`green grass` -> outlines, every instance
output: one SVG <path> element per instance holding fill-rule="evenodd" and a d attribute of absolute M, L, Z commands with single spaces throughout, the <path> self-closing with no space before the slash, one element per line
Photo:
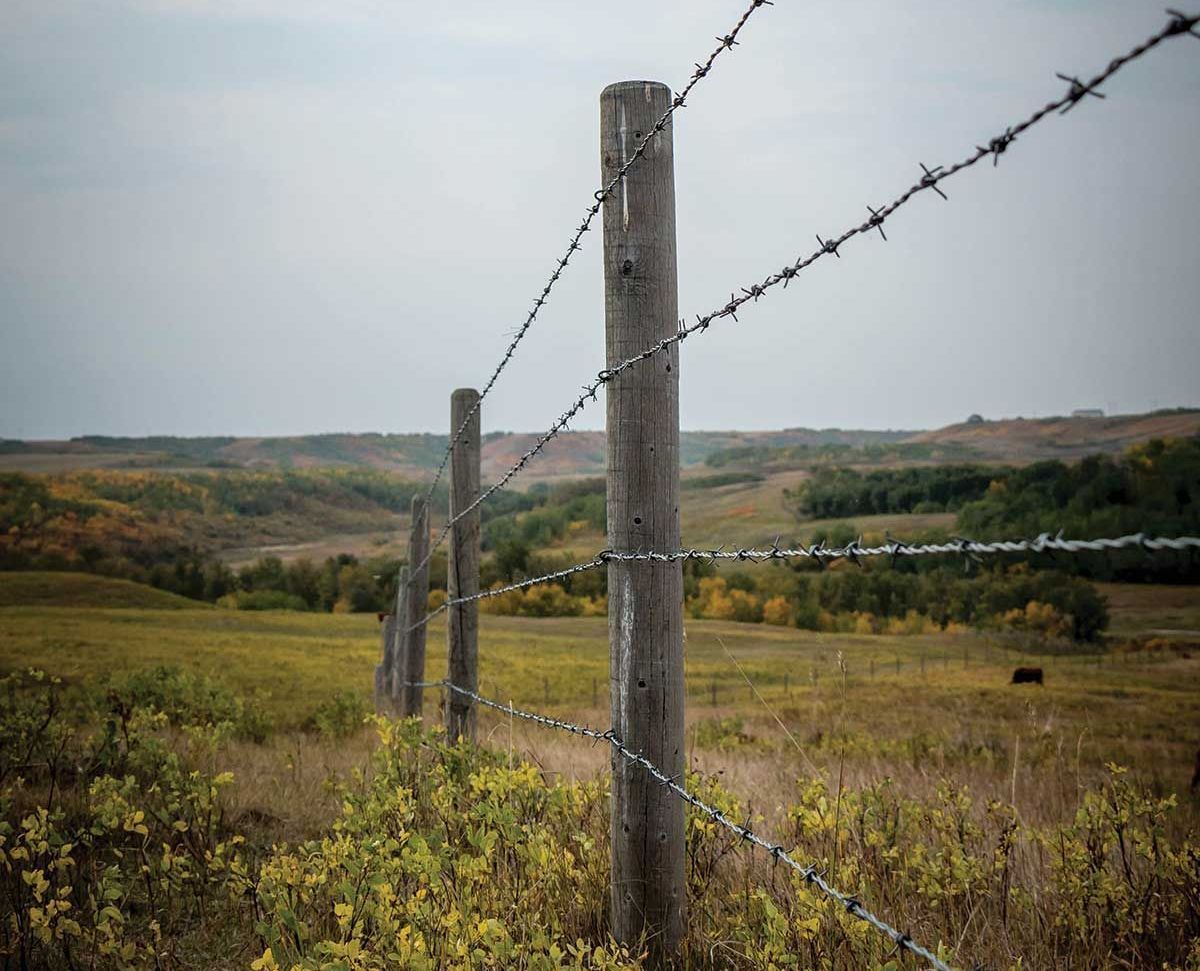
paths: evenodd
<path fill-rule="evenodd" d="M 138 608 L 162 610 L 205 609 L 207 605 L 139 583 L 84 573 L 27 571 L 23 572 L 0 572 L 0 607 L 29 606 L 49 606 L 95 608 Z"/>
<path fill-rule="evenodd" d="M 877 636 L 833 635 L 756 625 L 688 620 L 686 682 L 691 722 L 734 715 L 750 719 L 754 733 L 777 741 L 783 737 L 768 707 L 806 744 L 822 745 L 836 721 L 874 757 L 921 747 L 930 739 L 969 752 L 1000 746 L 1034 722 L 1067 746 L 1084 746 L 1095 763 L 1113 759 L 1167 774 L 1185 763 L 1196 742 L 1180 728 L 1200 724 L 1200 658 L 1093 653 L 1070 657 L 1032 657 L 975 635 Z M 320 704 L 341 690 L 352 690 L 368 699 L 379 652 L 379 627 L 374 615 L 237 612 L 199 608 L 174 610 L 28 606 L 0 608 L 0 671 L 37 666 L 72 682 L 93 686 L 152 665 L 167 664 L 212 674 L 239 692 L 266 692 L 261 702 L 281 727 L 297 726 Z M 608 636 L 605 618 L 530 618 L 483 616 L 480 643 L 480 691 L 501 700 L 602 723 L 607 721 Z M 427 677 L 437 679 L 445 672 L 444 625 L 435 621 L 429 628 Z M 1046 667 L 1045 688 L 1014 688 L 1007 683 L 1013 666 L 1029 662 Z M 438 693 L 428 692 L 429 715 L 433 717 Z"/>

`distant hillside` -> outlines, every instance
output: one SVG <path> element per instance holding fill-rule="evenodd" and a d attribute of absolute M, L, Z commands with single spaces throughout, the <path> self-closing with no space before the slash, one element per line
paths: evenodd
<path fill-rule="evenodd" d="M 448 439 L 447 435 L 415 434 L 344 433 L 285 437 L 143 437 L 82 436 L 66 441 L 38 441 L 0 440 L 0 471 L 60 472 L 86 468 L 179 470 L 203 468 L 293 469 L 343 467 L 365 467 L 416 478 L 431 474 L 441 460 Z M 835 444 L 860 445 L 896 442 L 914 434 L 910 431 L 893 431 L 789 429 L 780 431 L 682 432 L 681 455 L 684 466 L 699 464 L 715 452 L 738 447 L 780 447 Z M 597 431 L 563 432 L 543 450 L 530 472 L 531 479 L 603 474 L 605 458 L 604 433 Z M 498 475 L 535 444 L 540 434 L 499 432 L 484 435 L 482 458 L 484 478 Z"/>
<path fill-rule="evenodd" d="M 1156 438 L 1182 438 L 1200 435 L 1200 409 L 1174 409 L 1146 414 L 1103 417 L 1057 417 L 1037 419 L 1011 419 L 958 424 L 913 435 L 908 441 L 919 443 L 965 446 L 982 458 L 1021 462 L 1047 458 L 1070 459 L 1097 453 L 1115 454 L 1136 443 Z"/>
<path fill-rule="evenodd" d="M 1013 419 L 959 424 L 933 431 L 812 429 L 794 428 L 771 431 L 684 431 L 681 436 L 681 464 L 686 468 L 701 465 L 718 453 L 741 455 L 745 459 L 769 455 L 772 464 L 803 463 L 811 449 L 867 451 L 903 460 L 943 461 L 976 458 L 1021 462 L 1050 457 L 1071 458 L 1091 452 L 1116 453 L 1133 443 L 1157 437 L 1200 435 L 1200 410 L 1180 410 L 1148 414 L 1094 418 Z M 84 436 L 65 441 L 0 440 L 0 470 L 58 472 L 87 468 L 179 470 L 205 468 L 294 469 L 329 468 L 370 468 L 418 480 L 430 475 L 441 460 L 448 436 L 433 434 L 340 433 L 284 437 L 143 437 Z M 531 464 L 526 481 L 601 474 L 604 469 L 604 434 L 596 430 L 561 433 Z M 482 456 L 484 478 L 494 478 L 514 463 L 540 436 L 535 433 L 496 432 L 485 435 Z M 891 449 L 904 444 L 930 448 Z"/>

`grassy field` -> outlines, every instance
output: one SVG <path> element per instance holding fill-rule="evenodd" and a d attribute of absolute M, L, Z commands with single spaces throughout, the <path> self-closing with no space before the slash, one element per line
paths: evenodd
<path fill-rule="evenodd" d="M 1031 770 L 1048 748 L 1093 772 L 1115 759 L 1169 789 L 1183 785 L 1200 737 L 1200 657 L 1168 652 L 1095 651 L 1071 656 L 1032 656 L 982 635 L 865 636 L 835 635 L 758 625 L 689 620 L 686 626 L 688 718 L 694 746 L 719 756 L 741 749 L 763 758 L 782 756 L 797 767 L 841 758 L 884 772 L 892 761 L 923 769 L 959 765 L 999 780 L 1010 778 L 1017 737 L 1027 736 L 1025 757 Z M 256 694 L 280 728 L 294 728 L 337 692 L 352 691 L 367 699 L 380 646 L 375 615 L 236 612 L 202 607 L 133 584 L 65 574 L 59 596 L 70 606 L 46 606 L 48 583 L 37 575 L 0 576 L 0 671 L 37 666 L 76 684 L 100 683 L 149 666 L 172 665 L 212 674 L 239 692 Z M 484 694 L 598 724 L 606 721 L 608 649 L 604 618 L 529 618 L 484 616 L 480 644 L 480 680 Z M 1196 609 L 1195 590 L 1175 588 L 1175 597 L 1147 604 L 1141 590 L 1111 587 L 1118 626 L 1157 628 Z M 439 620 L 430 624 L 428 674 L 436 679 L 445 670 L 444 629 Z M 1027 662 L 1046 667 L 1045 688 L 1010 687 L 1011 669 Z M 41 591 L 42 606 L 10 606 L 22 591 Z M 532 745 L 550 744 L 523 729 L 518 733 Z M 137 606 L 119 607 L 121 593 Z M 438 700 L 430 692 L 429 717 Z"/>
<path fill-rule="evenodd" d="M 262 742 L 169 730 L 128 749 L 159 760 L 151 770 L 119 759 L 102 786 L 125 785 L 115 830 L 95 818 L 90 832 L 113 832 L 94 844 L 124 919 L 120 939 L 145 959 L 136 966 L 246 968 L 271 946 L 279 967 L 468 967 L 458 947 L 497 948 L 489 967 L 560 967 L 539 955 L 552 941 L 606 943 L 608 749 L 489 710 L 480 715 L 480 740 L 492 752 L 462 756 L 422 735 L 382 745 L 366 727 L 333 737 L 300 730 L 319 707 L 348 691 L 367 704 L 380 641 L 375 615 L 232 611 L 186 605 L 134 585 L 65 575 L 0 574 L 0 674 L 37 667 L 63 678 L 66 693 L 99 699 L 133 673 L 164 664 L 215 678 L 270 716 L 275 728 Z M 1200 732 L 1200 652 L 1090 648 L 1090 653 L 1033 655 L 981 635 L 855 636 L 691 619 L 686 625 L 687 754 L 693 785 L 767 837 L 776 836 L 921 940 L 943 946 L 958 966 L 1103 968 L 1149 966 L 1188 969 L 1200 916 L 1187 897 L 1200 807 L 1187 787 Z M 895 968 L 887 948 L 758 855 L 697 818 L 689 826 L 689 968 L 765 967 Z M 604 618 L 536 619 L 487 615 L 480 626 L 480 691 L 487 696 L 594 726 L 607 725 L 608 637 Z M 1192 621 L 1197 591 L 1109 587 L 1117 628 L 1130 633 Z M 217 862 L 195 880 L 174 861 L 198 840 L 222 861 L 219 839 L 239 833 L 252 882 Z M 395 938 L 393 918 L 417 928 L 433 963 L 383 956 Z M 156 898 L 125 862 L 139 859 L 190 898 Z M 48 792 L 35 770 L 30 788 L 19 783 L 8 820 L 24 819 Z M 429 891 L 429 906 L 394 918 L 375 886 L 395 887 L 401 904 Z M 444 624 L 429 625 L 428 678 L 445 671 Z M 6 884 L 10 894 L 34 894 L 44 864 L 32 861 Z M 72 814 L 100 811 L 85 785 L 61 790 Z M 1019 663 L 1043 666 L 1045 686 L 1011 686 L 1009 675 Z M 348 944 L 381 957 L 378 963 L 328 964 Z M 210 775 L 221 788 L 219 823 L 204 815 Z M 311 881 L 297 899 L 280 881 L 299 866 Z M 374 916 L 360 924 L 339 923 L 348 900 Z M 94 893 L 46 870 L 73 901 Z M 439 691 L 426 692 L 426 722 L 439 724 Z M 404 854 L 372 850 L 393 830 Z M 144 805 L 151 832 L 141 842 L 134 807 Z M 1132 869 L 1121 869 L 1125 834 L 1136 848 Z M 1152 922 L 1133 919 L 1156 893 Z M 163 922 L 165 947 L 158 947 L 150 917 Z M 89 741 L 70 764 L 102 750 Z M 157 745 L 171 744 L 191 776 Z M 352 889 L 370 873 L 370 896 Z M 1115 781 L 1106 762 L 1129 767 Z M 456 831 L 471 847 L 450 849 Z M 581 966 L 635 967 L 625 961 Z"/>
<path fill-rule="evenodd" d="M 29 571 L 0 573 L 0 608 L 21 606 L 25 607 L 94 608 L 115 607 L 154 610 L 205 609 L 208 605 L 142 584 L 86 573 Z"/>

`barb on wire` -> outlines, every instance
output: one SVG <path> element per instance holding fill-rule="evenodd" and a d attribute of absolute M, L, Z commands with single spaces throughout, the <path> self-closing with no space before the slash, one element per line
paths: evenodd
<path fill-rule="evenodd" d="M 705 331 L 713 322 L 727 317 L 737 321 L 737 312 L 746 302 L 756 301 L 769 289 L 782 282 L 784 290 L 795 276 L 824 256 L 832 254 L 840 258 L 839 248 L 851 239 L 876 229 L 886 242 L 883 223 L 921 191 L 933 190 L 946 199 L 939 184 L 991 155 L 995 165 L 1020 134 L 1061 108 L 1074 104 L 1128 64 L 1171 37 L 1185 34 L 1200 36 L 1195 31 L 1200 17 L 1169 11 L 1170 19 L 1166 27 L 1126 53 L 1112 60 L 1104 71 L 1078 87 L 1074 82 L 1067 93 L 1048 103 L 1021 122 L 1009 127 L 960 161 L 949 166 L 922 167 L 922 177 L 892 201 L 878 209 L 868 206 L 870 218 L 833 238 L 823 239 L 818 235 L 819 249 L 765 278 L 762 282 L 741 288 L 741 295 L 732 294 L 726 304 L 688 324 L 681 320 L 675 333 L 637 354 L 600 371 L 594 381 L 583 387 L 583 392 L 541 438 L 492 486 L 477 500 L 447 523 L 434 548 L 443 541 L 453 523 L 474 509 L 509 481 L 591 401 L 596 401 L 599 389 L 631 367 L 681 343 L 692 334 Z"/>
<path fill-rule="evenodd" d="M 770 842 L 750 829 L 748 821 L 744 824 L 731 820 L 719 809 L 708 804 L 688 790 L 673 777 L 669 776 L 643 755 L 628 748 L 612 729 L 604 731 L 524 710 L 483 697 L 476 692 L 447 680 L 432 682 L 409 682 L 411 686 L 430 687 L 443 687 L 499 712 L 597 741 L 607 741 L 614 751 L 629 763 L 641 766 L 659 783 L 696 810 L 729 830 L 746 842 L 766 850 L 777 864 L 783 863 L 800 874 L 807 883 L 844 908 L 846 912 L 887 936 L 896 946 L 925 960 L 938 971 L 954 970 L 931 951 L 915 942 L 909 934 L 899 931 L 867 909 L 855 895 L 842 892 L 827 882 L 815 866 L 802 864 L 792 857 L 783 845 Z"/>
<path fill-rule="evenodd" d="M 587 210 L 584 218 L 573 234 L 563 256 L 559 258 L 549 279 L 521 325 L 514 333 L 504 353 L 480 393 L 478 400 L 451 437 L 425 498 L 429 501 L 448 464 L 452 450 L 513 355 L 518 345 L 532 325 L 574 253 L 581 248 L 581 240 L 606 201 L 636 162 L 642 158 L 652 139 L 663 131 L 675 112 L 686 105 L 686 100 L 695 86 L 709 73 L 718 57 L 738 44 L 737 36 L 756 9 L 765 5 L 773 5 L 771 0 L 751 0 L 750 4 L 728 33 L 716 38 L 718 45 L 702 64 L 698 63 L 688 81 L 655 124 L 645 135 L 636 149 L 607 184 L 593 194 L 594 202 Z"/>

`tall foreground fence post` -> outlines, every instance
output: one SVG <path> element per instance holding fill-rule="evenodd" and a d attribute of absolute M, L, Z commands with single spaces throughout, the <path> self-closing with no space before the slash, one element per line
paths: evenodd
<path fill-rule="evenodd" d="M 683 585 L 681 563 L 611 561 L 607 564 L 612 728 L 629 750 L 642 754 L 670 777 L 682 779 L 685 766 L 682 616 Z M 604 201 L 603 222 L 607 362 L 610 367 L 677 333 L 677 274 L 672 130 L 668 122 L 646 143 L 644 157 Z M 608 546 L 614 550 L 674 551 L 680 546 L 679 469 L 678 349 L 678 344 L 625 370 L 606 384 Z M 684 805 L 676 795 L 614 751 L 612 759 L 611 926 L 617 940 L 633 944 L 646 935 L 652 965 L 670 964 L 682 938 L 686 918 Z M 628 81 L 607 86 L 600 97 L 602 182 L 607 185 L 671 105 L 671 89 L 656 82 Z"/>
<path fill-rule="evenodd" d="M 419 684 L 425 680 L 426 626 L 422 621 L 427 610 L 429 583 L 429 565 L 426 561 L 430 539 L 429 505 L 414 495 L 411 506 L 411 525 L 408 549 L 408 560 L 410 567 L 420 565 L 408 578 L 408 583 L 403 592 L 403 610 L 404 626 L 408 631 L 405 642 L 405 654 L 402 664 L 405 685 L 402 690 L 400 710 L 404 717 L 422 716 L 423 710 L 423 689 Z"/>
<path fill-rule="evenodd" d="M 451 436 L 467 421 L 462 435 L 450 452 L 449 514 L 452 520 L 475 502 L 480 494 L 480 428 L 479 393 L 473 389 L 458 389 L 451 395 Z M 477 507 L 451 527 L 448 557 L 448 595 L 451 600 L 474 596 L 479 592 L 480 536 L 480 513 Z M 447 619 L 448 681 L 471 691 L 478 691 L 477 667 L 478 601 L 451 606 Z M 460 737 L 475 741 L 476 715 L 473 699 L 454 691 L 448 691 L 446 701 L 446 725 L 451 741 Z"/>

